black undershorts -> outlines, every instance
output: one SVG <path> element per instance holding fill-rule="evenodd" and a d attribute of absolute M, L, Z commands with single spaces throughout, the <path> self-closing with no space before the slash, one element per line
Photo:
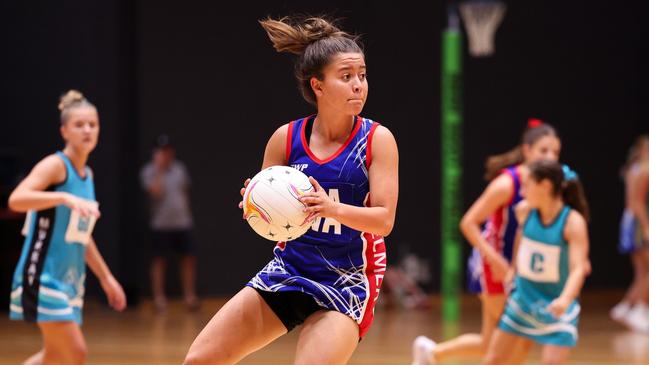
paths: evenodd
<path fill-rule="evenodd" d="M 273 292 L 265 291 L 254 288 L 277 316 L 289 332 L 297 326 L 302 324 L 309 316 L 318 311 L 323 310 L 329 310 L 328 308 L 322 307 L 316 303 L 315 299 L 311 295 L 301 292 L 295 291 Z"/>

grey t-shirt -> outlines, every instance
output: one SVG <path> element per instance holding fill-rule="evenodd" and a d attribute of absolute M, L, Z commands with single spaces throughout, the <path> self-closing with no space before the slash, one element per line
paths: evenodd
<path fill-rule="evenodd" d="M 149 195 L 149 199 L 151 204 L 151 211 L 150 228 L 157 230 L 171 230 L 188 229 L 192 227 L 193 221 L 190 209 L 189 198 L 188 194 L 190 183 L 190 179 L 184 164 L 178 161 L 173 161 L 166 171 L 159 171 L 152 162 L 149 163 L 142 168 L 140 175 L 141 182 L 144 189 L 148 192 L 149 187 L 153 184 L 158 174 L 162 174 L 162 195 L 158 198 Z"/>

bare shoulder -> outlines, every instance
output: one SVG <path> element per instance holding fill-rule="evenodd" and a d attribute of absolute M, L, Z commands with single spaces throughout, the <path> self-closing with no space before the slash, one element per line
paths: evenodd
<path fill-rule="evenodd" d="M 55 154 L 50 154 L 37 163 L 33 168 L 28 177 L 32 181 L 38 186 L 46 186 L 52 184 L 58 184 L 64 182 L 66 178 L 66 170 L 64 161 L 60 157 Z"/>
<path fill-rule="evenodd" d="M 373 141 L 375 141 L 379 143 L 391 143 L 389 142 L 396 144 L 396 140 L 394 136 L 390 130 L 386 127 L 382 125 L 378 125 L 375 130 L 374 132 Z"/>
<path fill-rule="evenodd" d="M 288 134 L 289 127 L 290 123 L 285 123 L 276 129 L 272 136 L 274 137 L 277 136 L 285 138 Z"/>
<path fill-rule="evenodd" d="M 281 147 L 285 145 L 287 139 L 289 128 L 290 123 L 285 123 L 276 129 L 269 139 L 268 143 L 269 145 L 273 145 L 277 147 Z"/>
<path fill-rule="evenodd" d="M 386 155 L 398 155 L 396 139 L 390 130 L 382 125 L 378 125 L 375 130 L 371 142 L 371 147 L 373 154 Z"/>
<path fill-rule="evenodd" d="M 505 174 L 501 174 L 493 179 L 489 184 L 485 192 L 491 193 L 498 194 L 505 194 L 509 196 L 513 193 L 514 183 L 509 175 Z"/>
<path fill-rule="evenodd" d="M 34 167 L 34 171 L 44 172 L 50 174 L 59 172 L 65 174 L 65 164 L 62 158 L 55 154 L 50 154 L 37 163 Z"/>
<path fill-rule="evenodd" d="M 288 143 L 288 132 L 290 123 L 286 123 L 277 128 L 268 141 L 265 149 L 263 162 L 262 163 L 262 169 L 274 165 L 285 165 L 288 161 L 289 148 Z"/>
<path fill-rule="evenodd" d="M 567 218 L 564 230 L 564 235 L 566 240 L 571 241 L 572 238 L 579 237 L 584 237 L 587 233 L 587 223 L 585 219 L 582 214 L 572 208 Z"/>
<path fill-rule="evenodd" d="M 380 161 L 391 164 L 398 164 L 399 155 L 396 140 L 394 136 L 390 130 L 382 125 L 378 125 L 375 129 L 369 145 L 368 146 L 368 150 L 372 161 Z"/>
<path fill-rule="evenodd" d="M 566 224 L 567 226 L 571 226 L 577 228 L 584 228 L 588 225 L 585 219 L 581 213 L 574 209 L 572 209 L 568 215 Z"/>

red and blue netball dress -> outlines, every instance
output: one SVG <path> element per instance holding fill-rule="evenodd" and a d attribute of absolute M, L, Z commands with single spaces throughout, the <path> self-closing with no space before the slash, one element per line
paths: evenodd
<path fill-rule="evenodd" d="M 310 230 L 296 240 L 278 243 L 274 249 L 274 257 L 247 285 L 256 289 L 269 292 L 301 292 L 311 295 L 319 306 L 342 313 L 352 318 L 359 326 L 359 335 L 362 339 L 373 319 L 373 311 L 386 269 L 386 255 L 383 237 L 356 230 L 341 224 L 332 218 L 319 217 L 314 221 Z M 345 143 L 331 156 L 322 161 L 309 150 L 306 129 L 311 126 L 316 116 L 310 116 L 289 123 L 286 150 L 287 160 L 289 165 L 316 179 L 334 201 L 356 206 L 371 206 L 368 170 L 371 164 L 371 140 L 378 123 L 362 117 L 355 117 L 353 130 Z"/>
<path fill-rule="evenodd" d="M 502 171 L 501 174 L 507 174 L 512 180 L 514 188 L 513 194 L 508 203 L 499 208 L 487 221 L 481 234 L 489 244 L 493 248 L 511 263 L 514 244 L 518 223 L 515 214 L 515 205 L 523 199 L 520 194 L 521 180 L 520 175 L 516 166 L 512 166 Z M 505 294 L 505 289 L 502 282 L 494 280 L 492 272 L 489 264 L 481 258 L 478 250 L 474 248 L 468 262 L 469 290 L 476 294 L 482 293 L 489 294 Z"/>

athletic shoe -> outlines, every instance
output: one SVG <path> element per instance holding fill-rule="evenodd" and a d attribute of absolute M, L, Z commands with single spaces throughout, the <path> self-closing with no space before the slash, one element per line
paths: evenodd
<path fill-rule="evenodd" d="M 638 303 L 632 307 L 625 318 L 625 324 L 633 331 L 643 333 L 649 333 L 649 306 L 644 303 Z"/>
<path fill-rule="evenodd" d="M 628 313 L 631 309 L 632 308 L 630 304 L 626 301 L 622 301 L 616 305 L 611 309 L 609 313 L 611 318 L 615 321 L 620 322 L 624 322 L 624 320 Z"/>
<path fill-rule="evenodd" d="M 412 345 L 412 352 L 413 360 L 412 365 L 434 365 L 437 363 L 433 358 L 433 350 L 437 344 L 434 341 L 424 336 L 418 336 L 414 341 Z"/>

